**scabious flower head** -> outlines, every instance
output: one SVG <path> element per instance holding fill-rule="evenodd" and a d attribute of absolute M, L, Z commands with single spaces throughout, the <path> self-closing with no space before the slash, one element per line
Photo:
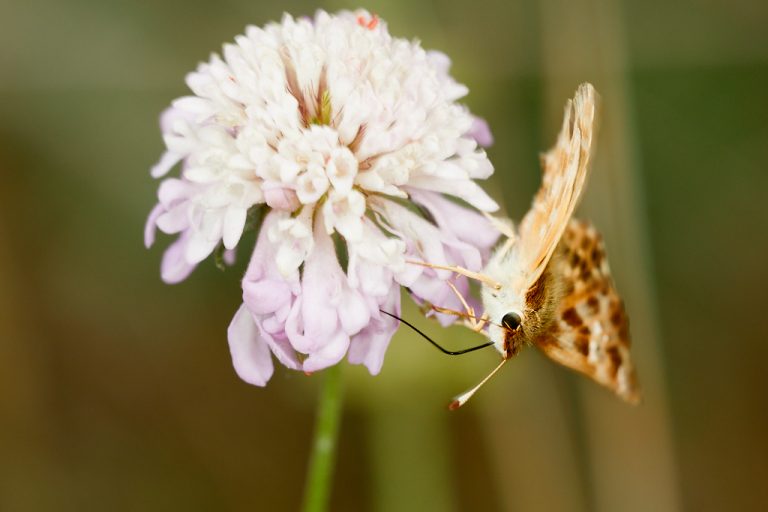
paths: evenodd
<path fill-rule="evenodd" d="M 332 15 L 320 10 L 313 19 L 285 17 L 263 28 L 252 27 L 186 78 L 193 95 L 175 100 L 160 120 L 167 149 L 151 174 L 160 178 L 181 162 L 181 176 L 160 182 L 159 201 L 147 221 L 145 243 L 151 246 L 156 229 L 179 236 L 164 256 L 160 275 L 169 283 L 185 279 L 197 264 L 218 248 L 233 251 L 242 236 L 249 213 L 261 208 L 266 212 L 243 282 L 243 303 L 229 326 L 228 336 L 236 372 L 246 381 L 263 386 L 273 373 L 272 355 L 289 368 L 311 372 L 338 363 L 344 356 L 377 374 L 397 322 L 379 311 L 400 314 L 400 286 L 407 287 L 414 299 L 453 309 L 462 308 L 446 281 L 451 280 L 461 290 L 468 289 L 466 279 L 406 262 L 415 260 L 479 270 L 498 235 L 479 213 L 443 196 L 448 194 L 481 211 L 494 211 L 498 206 L 473 180 L 486 178 L 494 171 L 479 143 L 491 143 L 486 124 L 455 101 L 468 92 L 449 75 L 449 59 L 441 53 L 423 50 L 417 42 L 392 37 L 381 19 L 363 10 Z M 442 323 L 453 321 L 450 316 L 438 315 Z"/>

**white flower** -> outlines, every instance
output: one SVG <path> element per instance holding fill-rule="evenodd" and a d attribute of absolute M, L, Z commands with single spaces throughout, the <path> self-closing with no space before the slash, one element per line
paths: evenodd
<path fill-rule="evenodd" d="M 251 27 L 224 47 L 223 58 L 215 55 L 186 78 L 193 95 L 175 100 L 160 122 L 167 150 L 151 173 L 160 178 L 181 162 L 181 179 L 168 178 L 160 185 L 160 202 L 149 217 L 147 230 L 181 234 L 169 251 L 172 263 L 164 264 L 163 278 L 172 283 L 182 279 L 220 244 L 232 250 L 240 240 L 249 209 L 264 202 L 270 209 L 244 282 L 245 307 L 237 313 L 229 332 L 233 355 L 246 354 L 235 365 L 244 380 L 265 383 L 272 366 L 262 361 L 272 350 L 287 366 L 313 370 L 336 363 L 349 349 L 350 359 L 378 372 L 394 321 L 379 315 L 380 306 L 399 311 L 398 284 L 409 286 L 418 299 L 452 304 L 447 272 L 436 272 L 405 263 L 408 257 L 443 264 L 457 264 L 480 270 L 487 240 L 476 247 L 451 230 L 450 222 L 472 223 L 474 233 L 493 233 L 482 216 L 452 203 L 435 193 L 450 194 L 481 210 L 494 211 L 498 206 L 473 180 L 487 178 L 494 169 L 473 135 L 479 133 L 476 118 L 455 101 L 468 91 L 449 76 L 449 58 L 438 52 L 427 52 L 414 42 L 392 37 L 380 19 L 363 10 L 332 15 L 320 10 L 312 20 L 288 17 L 262 28 Z M 279 302 L 283 305 L 275 312 L 253 298 L 267 275 L 269 286 L 283 279 Z M 433 224 L 394 201 L 417 201 L 436 218 Z M 345 244 L 349 260 L 346 270 L 338 263 L 333 240 Z M 439 220 L 434 212 L 450 209 L 458 218 Z"/>

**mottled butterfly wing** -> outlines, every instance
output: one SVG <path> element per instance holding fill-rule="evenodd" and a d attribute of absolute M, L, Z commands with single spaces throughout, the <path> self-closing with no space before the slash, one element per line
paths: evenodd
<path fill-rule="evenodd" d="M 564 120 L 555 146 L 542 156 L 543 180 L 531 208 L 520 224 L 519 262 L 526 275 L 527 287 L 536 282 L 546 267 L 566 228 L 581 195 L 588 172 L 588 165 L 593 136 L 597 95 L 593 87 L 586 83 L 579 86 L 573 99 L 566 104 Z"/>
<path fill-rule="evenodd" d="M 635 403 L 639 400 L 639 390 L 630 356 L 630 343 L 627 318 L 622 301 L 616 291 L 612 281 L 601 237 L 589 223 L 571 220 L 558 248 L 559 253 L 553 261 L 553 270 L 562 276 L 566 294 L 557 309 L 555 321 L 535 343 L 548 356 L 557 362 L 584 374 L 612 390 L 628 402 Z"/>

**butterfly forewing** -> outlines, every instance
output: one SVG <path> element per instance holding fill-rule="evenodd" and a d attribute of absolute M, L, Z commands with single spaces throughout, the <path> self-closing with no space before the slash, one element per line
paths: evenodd
<path fill-rule="evenodd" d="M 588 172 L 588 163 L 593 136 L 597 95 L 591 84 L 582 84 L 578 89 L 573 99 L 566 104 L 564 121 L 555 146 L 542 156 L 543 181 L 531 208 L 520 224 L 520 254 L 519 263 L 526 272 L 528 279 L 527 285 L 531 285 L 538 280 L 555 250 L 577 204 L 584 186 Z"/>
<path fill-rule="evenodd" d="M 557 267 L 552 270 L 561 276 L 565 294 L 556 311 L 556 319 L 535 343 L 551 359 L 584 374 L 612 390 L 622 398 L 633 403 L 639 401 L 639 392 L 629 352 L 630 343 L 628 329 L 628 321 L 622 301 L 614 288 L 600 235 L 590 224 L 574 220 L 569 223 L 558 249 L 558 253 L 552 263 Z"/>

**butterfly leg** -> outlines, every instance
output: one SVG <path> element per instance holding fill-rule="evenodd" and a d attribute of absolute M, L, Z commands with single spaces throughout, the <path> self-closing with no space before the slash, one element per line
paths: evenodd
<path fill-rule="evenodd" d="M 479 332 L 484 328 L 488 318 L 486 312 L 478 320 L 474 308 L 469 306 L 464 297 L 452 282 L 447 282 L 447 283 L 464 307 L 468 318 L 464 319 L 464 324 L 469 328 L 475 332 Z"/>
<path fill-rule="evenodd" d="M 487 313 L 485 313 L 478 319 L 477 317 L 473 317 L 469 319 L 465 319 L 463 322 L 465 326 L 475 332 L 479 333 L 483 330 L 485 326 L 488 321 Z"/>
<path fill-rule="evenodd" d="M 429 304 L 428 307 L 433 311 L 444 314 L 455 316 L 462 318 L 467 318 L 467 313 L 439 306 L 433 304 Z"/>
<path fill-rule="evenodd" d="M 432 304 L 425 304 L 430 310 L 440 313 L 455 316 L 462 318 L 462 322 L 464 326 L 476 332 L 482 331 L 488 321 L 488 317 L 485 313 L 478 318 L 473 307 L 469 306 L 464 297 L 452 282 L 446 282 L 462 304 L 466 312 L 462 312 Z"/>
<path fill-rule="evenodd" d="M 462 312 L 434 305 L 435 304 L 429 304 L 428 308 L 435 312 L 449 315 L 456 316 L 462 319 L 462 325 L 476 332 L 480 332 L 485 326 L 488 320 L 487 315 L 484 315 L 478 319 L 473 313 L 470 317 L 467 312 Z"/>
<path fill-rule="evenodd" d="M 501 284 L 486 275 L 466 269 L 462 267 L 447 265 L 439 265 L 421 261 L 411 260 L 406 260 L 407 263 L 413 264 L 435 269 L 446 270 L 456 273 L 481 282 L 490 286 L 496 289 L 501 289 Z"/>

